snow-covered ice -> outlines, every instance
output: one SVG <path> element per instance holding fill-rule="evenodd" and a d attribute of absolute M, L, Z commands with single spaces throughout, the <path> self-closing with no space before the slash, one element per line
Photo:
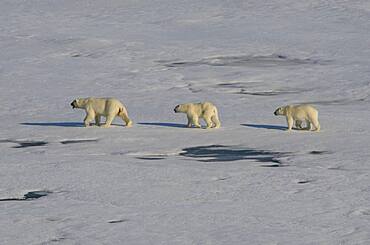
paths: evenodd
<path fill-rule="evenodd" d="M 293 244 L 370 244 L 370 135 L 369 131 L 370 79 L 370 3 L 366 0 L 311 0 L 307 1 L 285 0 L 236 0 L 142 1 L 124 0 L 90 1 L 84 0 L 44 1 L 1 0 L 0 7 L 0 244 Z M 112 96 L 124 102 L 135 125 L 126 129 L 118 118 L 112 128 L 82 127 L 83 111 L 72 109 L 69 104 L 75 97 Z M 286 132 L 286 119 L 272 115 L 276 108 L 290 103 L 311 103 L 318 108 L 322 131 L 318 133 L 300 131 Z M 219 130 L 187 129 L 185 115 L 172 113 L 175 104 L 211 100 L 219 109 L 222 126 Z M 26 199 L 34 190 L 44 195 Z"/>

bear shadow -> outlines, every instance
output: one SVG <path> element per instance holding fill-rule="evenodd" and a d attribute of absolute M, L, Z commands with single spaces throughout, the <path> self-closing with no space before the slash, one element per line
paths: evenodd
<path fill-rule="evenodd" d="M 63 127 L 85 127 L 84 124 L 85 123 L 77 122 L 50 122 L 46 123 L 42 122 L 35 122 L 33 123 L 20 123 L 21 125 L 32 126 L 46 126 Z M 115 123 L 112 123 L 111 126 L 123 126 L 123 125 Z M 97 126 L 93 123 L 91 123 L 91 126 Z M 102 125 L 105 123 L 103 122 L 100 124 Z"/>
<path fill-rule="evenodd" d="M 183 128 L 187 128 L 188 127 L 184 124 L 172 123 L 168 123 L 152 122 L 141 122 L 136 124 L 143 125 L 155 126 L 168 127 Z"/>
<path fill-rule="evenodd" d="M 243 126 L 257 128 L 267 129 L 276 130 L 280 130 L 284 131 L 287 130 L 287 127 L 275 125 L 271 125 L 257 124 L 240 124 Z"/>
<path fill-rule="evenodd" d="M 32 126 L 46 126 L 63 127 L 84 127 L 84 124 L 80 122 L 35 122 L 29 123 L 25 122 L 27 123 L 20 123 L 21 125 Z"/>

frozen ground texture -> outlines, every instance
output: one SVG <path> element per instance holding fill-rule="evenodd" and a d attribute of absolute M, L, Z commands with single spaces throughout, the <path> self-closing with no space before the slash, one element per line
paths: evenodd
<path fill-rule="evenodd" d="M 0 244 L 282 244 L 370 244 L 370 135 L 369 131 L 370 81 L 370 4 L 368 0 L 282 0 L 262 1 L 258 0 L 122 1 L 35 1 L 1 0 L 0 5 L 0 194 Z M 81 127 L 84 112 L 70 109 L 69 103 L 75 98 L 87 96 L 115 96 L 125 103 L 135 124 L 133 128 L 125 128 L 117 118 L 112 129 Z M 322 129 L 321 133 L 285 132 L 285 118 L 272 116 L 277 106 L 309 101 L 318 108 Z M 185 115 L 172 113 L 177 103 L 210 100 L 219 106 L 222 128 L 218 130 L 185 129 Z"/>

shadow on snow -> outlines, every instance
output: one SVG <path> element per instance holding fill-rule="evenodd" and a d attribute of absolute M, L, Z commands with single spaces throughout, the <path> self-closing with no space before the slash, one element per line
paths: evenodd
<path fill-rule="evenodd" d="M 240 124 L 243 126 L 257 128 L 265 129 L 280 130 L 286 130 L 287 128 L 287 127 L 275 125 L 271 125 L 257 124 Z"/>
<path fill-rule="evenodd" d="M 63 127 L 84 127 L 84 124 L 80 122 L 33 122 L 31 123 L 21 123 L 21 125 L 32 126 L 46 126 Z"/>
<path fill-rule="evenodd" d="M 168 127 L 183 128 L 187 128 L 185 124 L 172 123 L 168 123 L 152 122 L 141 122 L 143 123 L 138 123 L 136 124 L 143 125 L 155 126 Z"/>

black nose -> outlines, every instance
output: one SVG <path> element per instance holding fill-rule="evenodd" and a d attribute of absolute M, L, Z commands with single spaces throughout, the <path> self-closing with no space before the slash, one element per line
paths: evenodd
<path fill-rule="evenodd" d="M 275 110 L 274 115 L 277 115 L 277 112 Z"/>
<path fill-rule="evenodd" d="M 175 113 L 177 113 L 176 107 L 174 110 Z"/>

